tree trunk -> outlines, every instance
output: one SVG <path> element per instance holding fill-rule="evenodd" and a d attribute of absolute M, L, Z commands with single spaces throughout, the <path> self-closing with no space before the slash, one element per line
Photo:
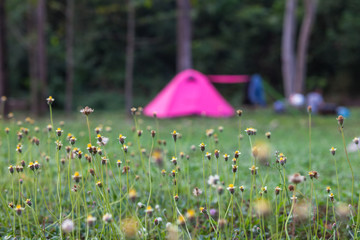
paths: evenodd
<path fill-rule="evenodd" d="M 39 114 L 39 103 L 38 99 L 39 91 L 38 66 L 37 55 L 37 36 L 35 28 L 36 24 L 35 17 L 36 19 L 35 8 L 34 3 L 30 1 L 28 7 L 27 31 L 27 39 L 28 37 L 27 45 L 29 69 L 30 89 L 30 109 L 33 115 L 38 116 Z"/>
<path fill-rule="evenodd" d="M 73 23 L 74 15 L 74 0 L 67 0 L 66 13 L 66 87 L 65 108 L 66 112 L 68 115 L 71 113 L 73 100 L 73 87 L 74 67 L 73 47 L 74 35 L 74 21 Z"/>
<path fill-rule="evenodd" d="M 177 71 L 179 72 L 186 69 L 192 68 L 192 55 L 191 46 L 192 48 L 191 41 L 191 9 L 190 0 L 177 0 L 177 57 Z"/>
<path fill-rule="evenodd" d="M 306 69 L 307 53 L 308 47 L 312 28 L 314 24 L 317 4 L 317 0 L 305 0 L 305 13 L 300 32 L 298 43 L 297 55 L 296 66 L 296 71 L 294 91 L 298 93 L 304 93 L 306 75 L 307 67 Z"/>
<path fill-rule="evenodd" d="M 6 21 L 5 0 L 0 0 L 0 97 L 3 96 L 7 96 L 7 98 L 9 93 L 8 88 L 8 84 L 7 63 L 7 59 L 6 28 Z M 8 112 L 8 101 L 6 101 L 5 104 L 4 115 Z M 0 114 L 4 114 L 1 111 Z M 1 117 L 5 118 L 5 116 Z"/>
<path fill-rule="evenodd" d="M 287 98 L 294 92 L 294 88 L 293 84 L 295 76 L 295 55 L 294 51 L 295 41 L 296 17 L 295 15 L 297 3 L 297 0 L 286 0 L 286 4 L 284 20 L 283 24 L 282 45 L 282 71 L 284 87 L 285 95 Z"/>
<path fill-rule="evenodd" d="M 127 14 L 127 22 L 126 45 L 126 53 L 125 86 L 125 103 L 126 111 L 130 112 L 129 111 L 132 106 L 133 108 L 133 78 L 134 62 L 135 40 L 135 9 L 134 5 L 133 0 L 127 0 L 128 13 Z"/>
<path fill-rule="evenodd" d="M 38 73 L 38 77 L 40 84 L 40 91 L 39 100 L 38 105 L 39 103 L 40 112 L 46 111 L 47 107 L 45 99 L 48 97 L 47 78 L 47 69 L 46 46 L 46 37 L 45 33 L 46 17 L 46 0 L 38 0 L 37 5 L 36 13 L 37 37 L 37 47 Z"/>

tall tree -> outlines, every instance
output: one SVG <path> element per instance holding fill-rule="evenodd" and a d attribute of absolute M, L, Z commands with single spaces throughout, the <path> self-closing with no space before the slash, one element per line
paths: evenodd
<path fill-rule="evenodd" d="M 8 78 L 7 69 L 7 56 L 6 35 L 6 21 L 5 0 L 0 0 L 0 97 L 3 96 L 8 96 Z M 5 105 L 5 114 L 7 111 L 7 102 L 6 100 Z"/>
<path fill-rule="evenodd" d="M 73 89 L 74 67 L 73 47 L 74 35 L 74 0 L 67 0 L 66 11 L 66 94 L 65 109 L 68 115 L 69 114 L 70 114 L 72 109 L 73 95 Z"/>
<path fill-rule="evenodd" d="M 46 23 L 46 0 L 37 0 L 36 18 L 37 32 L 37 50 L 38 72 L 38 76 L 40 83 L 40 93 L 39 97 L 40 111 L 43 112 L 45 111 L 47 107 L 45 101 L 45 100 L 48 95 L 47 80 L 47 62 L 46 39 L 45 29 Z"/>
<path fill-rule="evenodd" d="M 40 114 L 39 105 L 39 87 L 38 68 L 37 49 L 37 45 L 36 20 L 35 22 L 36 16 L 35 12 L 36 6 L 34 1 L 28 1 L 27 30 L 27 40 L 26 45 L 28 53 L 28 62 L 30 85 L 30 98 L 31 112 L 36 116 Z"/>
<path fill-rule="evenodd" d="M 296 12 L 297 0 L 286 0 L 285 16 L 284 17 L 283 23 L 282 46 L 282 53 L 281 51 L 282 59 L 282 71 L 284 88 L 285 96 L 288 98 L 293 92 L 294 87 L 293 86 L 295 74 L 295 54 L 294 50 L 295 42 L 296 18 L 295 13 Z"/>
<path fill-rule="evenodd" d="M 191 47 L 192 49 L 191 32 L 191 7 L 190 0 L 177 0 L 177 39 L 177 71 L 179 72 L 186 69 L 192 68 L 192 54 Z"/>
<path fill-rule="evenodd" d="M 126 57 L 125 62 L 126 60 L 125 73 L 125 106 L 127 111 L 129 111 L 132 106 L 133 108 L 133 80 L 134 62 L 135 40 L 135 8 L 133 0 L 127 0 L 127 21 L 126 44 Z"/>
<path fill-rule="evenodd" d="M 301 28 L 298 41 L 297 57 L 296 64 L 296 72 L 294 86 L 294 91 L 300 93 L 304 92 L 305 84 L 305 80 L 307 69 L 306 65 L 307 57 L 307 53 L 311 32 L 312 28 L 314 24 L 317 4 L 317 0 L 304 0 L 305 8 L 305 12 L 304 17 Z"/>

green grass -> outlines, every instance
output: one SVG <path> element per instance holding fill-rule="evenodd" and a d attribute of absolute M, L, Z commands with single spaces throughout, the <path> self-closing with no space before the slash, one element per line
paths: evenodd
<path fill-rule="evenodd" d="M 84 158 L 71 160 L 70 167 L 65 147 L 71 144 L 65 138 L 70 132 L 78 139 L 73 147 L 80 148 L 85 155 L 89 139 L 85 116 L 79 113 L 68 119 L 59 112 L 54 113 L 54 128 L 60 127 L 60 121 L 64 121 L 63 134 L 60 139 L 64 145 L 57 156 L 55 141 L 58 137 L 52 132 L 49 139 L 45 128 L 50 122 L 49 118 L 41 118 L 32 125 L 24 122 L 24 117 L 14 115 L 16 119 L 1 123 L 0 140 L 1 203 L 4 210 L 0 212 L 0 236 L 22 236 L 29 239 L 38 238 L 92 238 L 115 239 L 124 238 L 129 231 L 125 231 L 125 225 L 139 228 L 140 233 L 136 232 L 136 237 L 143 239 L 162 238 L 175 232 L 186 240 L 191 233 L 193 239 L 206 238 L 216 238 L 215 232 L 220 232 L 217 239 L 229 239 L 237 233 L 240 239 L 245 238 L 244 229 L 247 237 L 286 239 L 284 225 L 288 216 L 282 212 L 284 201 L 287 214 L 291 208 L 290 192 L 287 196 L 281 193 L 277 203 L 282 211 L 275 213 L 275 186 L 284 186 L 275 162 L 275 151 L 286 154 L 286 185 L 288 185 L 288 176 L 298 172 L 308 179 L 297 186 L 295 209 L 303 206 L 301 202 L 311 203 L 311 181 L 308 176 L 308 170 L 316 170 L 321 177 L 314 182 L 313 203 L 315 219 L 296 220 L 290 213 L 287 226 L 290 237 L 299 239 L 322 238 L 328 195 L 325 187 L 330 186 L 335 196 L 334 207 L 341 210 L 340 202 L 351 203 L 351 175 L 337 123 L 336 116 L 312 116 L 312 169 L 309 169 L 309 147 L 308 116 L 304 112 L 291 115 L 276 115 L 270 110 L 245 110 L 241 120 L 241 133 L 243 137 L 239 144 L 239 117 L 224 119 L 212 119 L 197 117 L 174 119 L 158 119 L 158 125 L 153 118 L 137 117 L 138 129 L 144 130 L 140 139 L 132 130 L 135 121 L 121 113 L 103 112 L 96 110 L 89 116 L 92 144 L 96 145 L 95 127 L 102 126 L 101 135 L 109 138 L 108 144 L 101 148 L 109 161 L 107 165 L 101 165 L 101 156 L 95 155 L 90 165 Z M 353 220 L 347 211 L 345 216 L 336 215 L 338 232 L 333 229 L 327 229 L 326 238 L 339 234 L 340 239 L 350 239 L 356 228 L 359 181 L 360 154 L 348 153 L 355 175 L 354 205 L 352 209 Z M 254 164 L 249 139 L 244 130 L 248 127 L 257 128 L 257 136 L 250 136 L 253 146 L 265 145 L 270 149 L 266 154 L 269 164 L 256 163 L 259 173 L 256 177 L 256 188 L 251 191 L 252 176 L 249 169 Z M 346 144 L 350 143 L 355 136 L 359 136 L 359 110 L 353 109 L 352 117 L 345 120 L 344 129 Z M 268 192 L 262 196 L 271 214 L 259 217 L 255 212 L 249 215 L 249 208 L 255 209 L 261 188 L 266 186 Z M 220 201 L 220 217 L 224 218 L 225 212 L 229 207 L 225 228 L 219 230 L 217 216 L 207 219 L 207 214 L 199 211 L 199 207 L 207 207 L 207 212 L 219 209 Z M 216 189 L 206 184 L 206 196 L 204 187 L 203 170 L 207 181 L 209 176 L 219 173 L 223 194 L 218 197 Z M 226 187 L 233 182 L 232 164 L 231 160 L 236 149 L 242 153 L 237 161 L 238 169 L 235 175 L 235 192 L 232 198 Z M 149 154 L 156 149 L 162 152 L 162 166 L 157 165 L 150 157 L 152 187 L 150 201 L 149 162 Z M 22 139 L 22 153 L 18 154 L 15 149 L 18 142 L 16 134 L 21 127 L 29 128 L 29 134 Z M 59 223 L 66 219 L 74 220 L 75 230 L 70 233 L 60 233 Z M 335 155 L 342 196 L 338 196 L 334 160 L 329 151 L 332 146 L 338 148 Z M 26 164 L 23 173 L 10 175 L 8 165 L 19 165 L 22 159 Z M 185 216 L 186 225 L 177 224 L 177 219 L 191 209 L 195 211 L 194 221 Z M 129 147 L 126 160 L 118 139 L 120 133 L 127 137 L 125 142 Z M 9 201 L 26 208 L 19 217 L 14 210 L 8 207 Z M 128 200 L 127 182 L 138 193 L 135 201 Z M 143 208 L 138 207 L 138 201 L 147 206 L 147 201 L 154 210 L 152 215 L 146 215 Z M 334 224 L 332 205 L 328 200 L 327 223 Z M 27 167 L 30 161 L 39 161 L 41 168 L 34 173 Z M 131 171 L 128 178 L 120 172 L 128 159 Z M 181 167 L 176 176 L 177 186 L 173 186 L 173 178 L 168 175 L 175 167 Z M 213 129 L 219 140 L 217 145 L 212 137 L 206 137 L 206 129 Z M 94 226 L 86 226 L 87 213 L 97 218 Z M 78 170 L 83 178 L 76 184 L 70 177 Z M 61 220 L 57 184 L 59 177 L 62 183 L 59 187 L 62 201 Z M 112 213 L 112 221 L 106 225 L 101 218 L 107 213 Z M 181 134 L 175 145 L 171 133 L 174 129 Z M 10 159 L 8 155 L 8 144 L 4 127 L 9 127 Z M 41 140 L 38 147 L 29 142 L 34 135 Z M 196 197 L 191 193 L 196 186 L 202 190 L 202 195 Z M 37 201 L 35 204 L 35 174 L 38 181 Z M 218 165 L 214 155 L 214 149 L 220 150 Z M 153 224 L 156 217 L 161 217 L 163 221 L 157 226 Z M 173 155 L 179 160 L 177 166 L 170 163 Z M 198 146 L 202 142 L 207 145 L 203 154 Z M 180 151 L 189 156 L 189 160 L 179 158 Z M 87 171 L 94 167 L 97 176 L 93 177 Z M 243 203 L 239 188 L 240 184 L 244 186 Z M 212 153 L 210 161 L 204 158 L 205 152 Z M 29 197 L 33 204 L 30 208 L 24 201 Z M 222 156 L 226 153 L 230 155 L 229 161 L 225 162 Z M 271 140 L 266 139 L 264 134 L 271 130 Z M 146 151 L 140 155 L 138 141 Z M 166 140 L 166 146 L 157 144 L 157 140 Z M 78 184 L 78 193 L 68 190 Z M 99 179 L 104 186 L 100 189 L 95 185 Z M 151 136 L 150 129 L 157 132 L 154 141 Z M 58 162 L 63 158 L 66 164 L 59 164 L 60 171 L 58 175 Z M 173 198 L 178 191 L 179 199 L 176 205 Z M 122 161 L 121 169 L 115 165 L 118 159 Z M 34 131 L 35 125 L 41 128 L 39 134 Z M 276 234 L 276 214 L 278 218 L 278 234 Z M 160 173 L 163 168 L 167 171 L 165 177 Z M 20 177 L 24 181 L 19 190 Z M 218 126 L 223 126 L 223 132 L 219 132 Z M 174 226 L 164 226 L 170 221 Z M 17 126 L 18 119 L 24 123 Z M 320 216 L 316 219 L 316 208 Z M 192 144 L 197 148 L 191 151 Z M 233 202 L 235 211 L 231 211 Z M 49 163 L 44 159 L 50 157 Z M 314 192 L 318 203 L 316 206 Z M 252 191 L 252 202 L 249 202 Z M 145 234 L 142 228 L 148 229 Z M 159 204 L 159 210 L 154 208 Z"/>

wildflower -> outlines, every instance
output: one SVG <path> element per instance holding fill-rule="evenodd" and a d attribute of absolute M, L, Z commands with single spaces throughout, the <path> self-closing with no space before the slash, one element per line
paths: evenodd
<path fill-rule="evenodd" d="M 220 229 L 222 229 L 226 226 L 227 222 L 226 219 L 219 219 L 219 220 L 218 224 Z"/>
<path fill-rule="evenodd" d="M 309 105 L 307 108 L 307 112 L 310 113 L 312 112 L 312 106 Z"/>
<path fill-rule="evenodd" d="M 285 157 L 280 157 L 278 161 L 279 161 L 279 163 L 283 166 L 286 162 L 287 158 Z"/>
<path fill-rule="evenodd" d="M 335 119 L 337 120 L 339 125 L 341 126 L 339 127 L 343 127 L 344 121 L 344 117 L 341 115 L 339 115 L 338 118 Z"/>
<path fill-rule="evenodd" d="M 130 172 L 130 166 L 124 166 L 122 172 L 124 174 Z"/>
<path fill-rule="evenodd" d="M 232 161 L 234 165 L 236 164 L 237 160 L 236 158 L 233 158 Z"/>
<path fill-rule="evenodd" d="M 217 175 L 214 176 L 210 175 L 208 180 L 208 184 L 212 186 L 218 185 L 217 184 L 219 181 L 219 176 Z"/>
<path fill-rule="evenodd" d="M 176 142 L 178 136 L 178 132 L 177 134 L 176 130 L 175 130 L 171 133 L 173 138 L 174 142 Z"/>
<path fill-rule="evenodd" d="M 174 177 L 176 176 L 176 171 L 174 170 L 172 170 L 170 174 L 173 178 Z"/>
<path fill-rule="evenodd" d="M 223 132 L 224 129 L 223 126 L 219 126 L 218 128 L 219 132 Z"/>
<path fill-rule="evenodd" d="M 120 161 L 122 160 L 117 160 L 117 166 L 120 168 L 122 162 Z"/>
<path fill-rule="evenodd" d="M 206 213 L 206 209 L 204 207 L 200 207 L 199 209 L 201 213 Z"/>
<path fill-rule="evenodd" d="M 130 200 L 135 200 L 137 196 L 137 193 L 135 189 L 131 189 L 130 188 L 129 193 L 128 195 Z"/>
<path fill-rule="evenodd" d="M 31 199 L 26 199 L 25 203 L 30 207 L 32 206 L 32 204 Z"/>
<path fill-rule="evenodd" d="M 246 128 L 245 133 L 246 131 L 247 135 L 251 136 L 252 135 L 256 135 L 257 130 L 253 128 Z"/>
<path fill-rule="evenodd" d="M 263 187 L 262 186 L 261 190 L 263 193 L 267 193 L 267 186 Z"/>
<path fill-rule="evenodd" d="M 312 178 L 318 179 L 319 175 L 317 171 L 310 171 L 308 174 L 311 180 L 314 179 Z"/>
<path fill-rule="evenodd" d="M 196 187 L 195 187 L 193 191 L 193 195 L 197 197 L 202 194 L 202 190 Z"/>
<path fill-rule="evenodd" d="M 248 169 L 250 170 L 252 175 L 256 175 L 257 173 L 258 167 L 254 167 L 256 166 L 254 165 L 250 168 Z"/>
<path fill-rule="evenodd" d="M 47 129 L 49 133 L 50 132 L 52 131 L 52 125 L 48 124 L 50 125 L 47 125 Z"/>
<path fill-rule="evenodd" d="M 60 142 L 62 141 L 56 140 L 55 142 L 57 150 L 59 150 L 60 151 L 62 146 L 64 145 Z"/>
<path fill-rule="evenodd" d="M 35 167 L 33 162 L 30 162 L 28 166 L 28 168 L 30 168 L 33 172 L 35 169 Z"/>
<path fill-rule="evenodd" d="M 330 193 L 331 191 L 331 190 L 330 186 L 327 186 L 326 189 L 327 193 Z"/>
<path fill-rule="evenodd" d="M 331 147 L 329 151 L 330 151 L 333 156 L 335 155 L 337 149 L 333 147 Z"/>
<path fill-rule="evenodd" d="M 180 225 L 184 225 L 185 223 L 185 219 L 183 215 L 180 215 L 177 220 L 177 223 Z"/>
<path fill-rule="evenodd" d="M 166 170 L 164 169 L 163 170 L 162 168 L 161 173 L 163 176 L 166 174 Z"/>
<path fill-rule="evenodd" d="M 94 112 L 95 111 L 91 108 L 87 106 L 86 107 L 80 110 L 80 112 L 87 116 Z"/>
<path fill-rule="evenodd" d="M 37 160 L 36 162 L 35 160 L 34 165 L 34 166 L 37 171 L 40 167 L 40 165 Z"/>
<path fill-rule="evenodd" d="M 96 217 L 91 216 L 93 215 L 88 215 L 86 221 L 86 223 L 90 226 L 94 225 L 94 224 L 96 221 Z"/>
<path fill-rule="evenodd" d="M 19 179 L 19 183 L 22 184 L 23 184 L 23 179 Z"/>
<path fill-rule="evenodd" d="M 238 168 L 238 166 L 236 165 L 232 165 L 232 169 L 233 173 L 236 173 Z"/>
<path fill-rule="evenodd" d="M 15 168 L 17 172 L 18 173 L 23 171 L 23 167 L 18 165 L 15 167 Z"/>
<path fill-rule="evenodd" d="M 296 202 L 297 198 L 294 194 L 290 199 L 295 202 Z"/>
<path fill-rule="evenodd" d="M 9 171 L 12 175 L 14 172 L 14 168 L 11 164 L 8 168 Z"/>
<path fill-rule="evenodd" d="M 20 144 L 18 144 L 16 148 L 16 150 L 18 153 L 22 153 L 22 145 Z"/>
<path fill-rule="evenodd" d="M 52 105 L 52 103 L 56 100 L 51 96 L 49 96 L 46 100 L 48 105 Z"/>
<path fill-rule="evenodd" d="M 211 137 L 213 135 L 214 131 L 214 129 L 207 129 L 206 131 L 206 135 L 207 137 Z"/>
<path fill-rule="evenodd" d="M 25 209 L 23 208 L 22 207 L 19 203 L 15 208 L 15 212 L 18 213 L 16 214 L 20 216 L 21 215 L 23 210 Z"/>
<path fill-rule="evenodd" d="M 20 141 L 23 137 L 23 136 L 22 132 L 17 132 L 18 141 Z"/>
<path fill-rule="evenodd" d="M 329 197 L 332 202 L 334 201 L 334 194 L 332 193 L 330 193 Z"/>
<path fill-rule="evenodd" d="M 225 153 L 223 156 L 225 161 L 228 161 L 229 155 Z"/>
<path fill-rule="evenodd" d="M 228 188 L 226 189 L 229 190 L 229 191 L 232 195 L 235 191 L 235 186 L 233 184 L 229 184 Z"/>
<path fill-rule="evenodd" d="M 5 129 L 5 133 L 8 134 L 9 134 L 10 129 L 7 127 Z"/>
<path fill-rule="evenodd" d="M 145 211 L 145 213 L 151 216 L 153 212 L 153 208 L 149 205 L 149 207 L 148 205 Z"/>
<path fill-rule="evenodd" d="M 193 209 L 189 209 L 186 214 L 186 216 L 190 221 L 194 219 L 195 215 L 195 211 Z"/>
<path fill-rule="evenodd" d="M 357 146 L 359 143 L 359 138 L 355 137 L 353 140 L 353 141 Z"/>
<path fill-rule="evenodd" d="M 239 188 L 241 192 L 244 192 L 245 188 L 244 186 L 240 186 Z"/>
<path fill-rule="evenodd" d="M 271 137 L 271 132 L 266 132 L 265 135 L 267 138 L 268 139 L 272 138 Z"/>
<path fill-rule="evenodd" d="M 73 176 L 72 176 L 74 181 L 78 183 L 82 177 L 79 173 L 79 172 L 76 171 Z"/>
<path fill-rule="evenodd" d="M 81 159 L 82 157 L 82 151 L 80 149 L 77 153 L 78 158 Z"/>
<path fill-rule="evenodd" d="M 171 161 L 176 167 L 177 163 L 177 158 L 176 158 L 173 156 L 171 160 Z"/>
<path fill-rule="evenodd" d="M 281 189 L 278 185 L 275 189 L 275 193 L 277 196 L 280 192 Z"/>
<path fill-rule="evenodd" d="M 217 191 L 219 195 L 222 195 L 223 191 L 223 188 L 220 184 L 217 188 Z"/>
<path fill-rule="evenodd" d="M 97 186 L 100 188 L 102 188 L 103 185 L 101 181 L 97 181 L 96 183 L 96 187 Z"/>
<path fill-rule="evenodd" d="M 57 128 L 56 133 L 59 138 L 62 134 L 63 132 L 63 130 L 61 128 Z"/>
<path fill-rule="evenodd" d="M 295 189 L 294 185 L 291 185 L 291 183 L 288 187 L 289 191 L 291 191 L 291 192 L 295 190 Z"/>
<path fill-rule="evenodd" d="M 156 133 L 156 131 L 155 130 L 151 130 L 151 132 L 150 132 L 153 139 L 155 137 Z"/>
<path fill-rule="evenodd" d="M 296 173 L 292 175 L 290 177 L 289 175 L 289 180 L 291 183 L 298 184 L 304 181 L 305 181 L 305 177 L 300 175 L 299 173 Z"/>
<path fill-rule="evenodd" d="M 270 202 L 264 199 L 260 199 L 256 201 L 254 205 L 255 210 L 258 216 L 264 216 L 268 215 L 271 211 Z"/>
<path fill-rule="evenodd" d="M 106 165 L 108 161 L 108 160 L 105 156 L 101 158 L 101 163 L 104 165 Z"/>
<path fill-rule="evenodd" d="M 237 115 L 240 117 L 242 116 L 243 111 L 241 109 L 237 109 L 239 110 L 236 110 Z"/>
<path fill-rule="evenodd" d="M 112 219 L 112 215 L 108 213 L 107 212 L 104 216 L 103 214 L 103 218 L 102 218 L 105 223 L 110 223 Z"/>
<path fill-rule="evenodd" d="M 143 132 L 142 130 L 138 130 L 138 137 L 142 137 L 141 136 Z"/>
<path fill-rule="evenodd" d="M 211 158 L 211 153 L 207 152 L 206 151 L 205 158 L 206 156 L 209 161 Z"/>
<path fill-rule="evenodd" d="M 158 217 L 154 219 L 154 223 L 156 226 L 160 224 L 162 222 L 162 218 L 160 217 Z"/>
<path fill-rule="evenodd" d="M 14 207 L 14 205 L 11 201 L 9 204 L 8 202 L 8 207 L 13 209 Z"/>
<path fill-rule="evenodd" d="M 179 196 L 177 194 L 174 196 L 174 200 L 177 202 L 179 200 Z"/>
<path fill-rule="evenodd" d="M 38 133 L 40 129 L 39 128 L 37 125 L 34 129 L 35 132 Z"/>
<path fill-rule="evenodd" d="M 206 145 L 203 143 L 202 142 L 199 146 L 201 151 L 204 152 L 205 150 Z"/>
<path fill-rule="evenodd" d="M 220 152 L 220 151 L 216 149 L 215 151 L 214 149 L 214 155 L 218 160 Z"/>
<path fill-rule="evenodd" d="M 237 159 L 240 155 L 241 153 L 239 151 L 235 151 L 234 154 L 234 158 L 236 158 Z"/>
<path fill-rule="evenodd" d="M 135 114 L 137 110 L 135 107 L 132 107 L 130 110 L 132 115 L 136 115 Z"/>

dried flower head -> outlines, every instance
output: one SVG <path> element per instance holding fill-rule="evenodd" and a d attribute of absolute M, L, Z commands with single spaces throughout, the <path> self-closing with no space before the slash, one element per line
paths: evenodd
<path fill-rule="evenodd" d="M 237 109 L 239 110 L 236 110 L 237 115 L 240 117 L 242 116 L 243 111 L 241 109 Z"/>
<path fill-rule="evenodd" d="M 268 139 L 272 138 L 271 137 L 271 132 L 266 132 L 265 135 L 267 138 Z"/>
<path fill-rule="evenodd" d="M 251 136 L 252 135 L 256 135 L 257 130 L 253 128 L 246 128 L 245 133 L 246 131 L 247 135 Z"/>
<path fill-rule="evenodd" d="M 80 112 L 87 116 L 94 112 L 95 111 L 91 108 L 87 106 L 86 107 L 80 110 Z"/>
<path fill-rule="evenodd" d="M 296 173 L 294 174 L 290 176 L 289 175 L 289 180 L 291 183 L 298 184 L 304 181 L 305 181 L 305 177 L 299 174 L 300 173 Z"/>
<path fill-rule="evenodd" d="M 317 171 L 309 171 L 309 173 L 308 174 L 311 180 L 315 178 L 316 179 L 318 179 L 319 175 Z"/>
<path fill-rule="evenodd" d="M 340 115 L 335 119 L 337 120 L 340 127 L 343 127 L 344 121 L 344 117 L 341 115 Z"/>

